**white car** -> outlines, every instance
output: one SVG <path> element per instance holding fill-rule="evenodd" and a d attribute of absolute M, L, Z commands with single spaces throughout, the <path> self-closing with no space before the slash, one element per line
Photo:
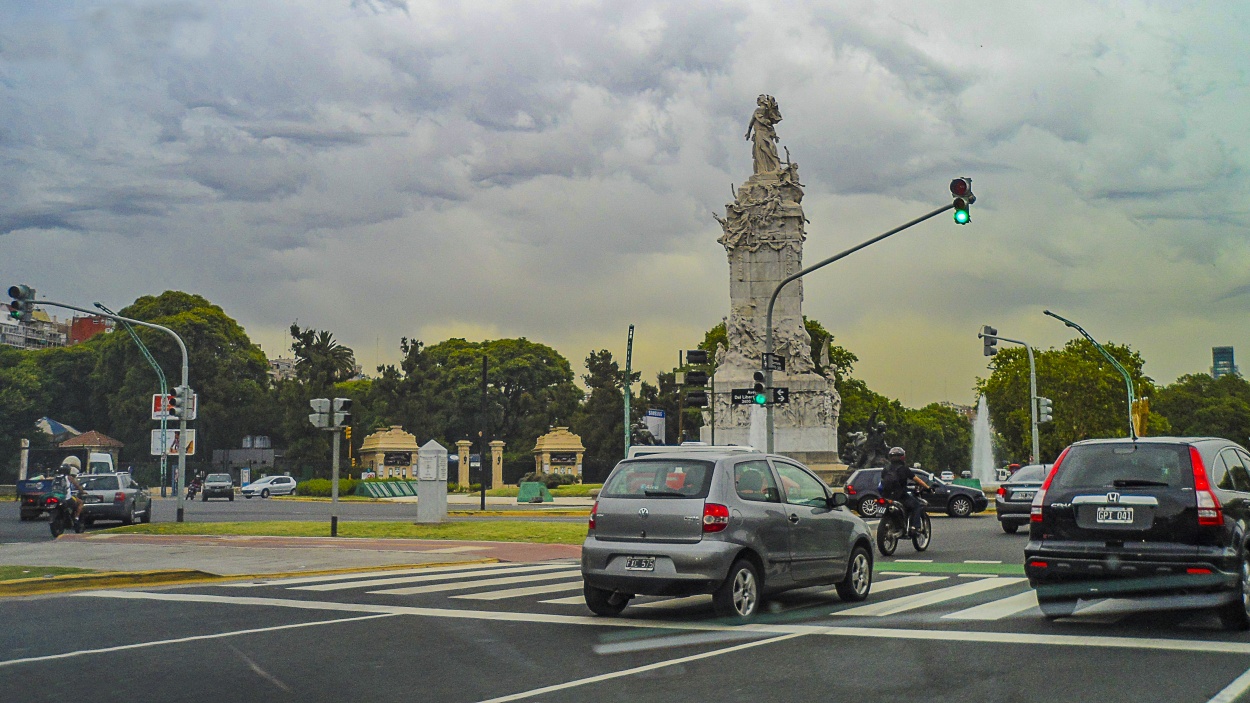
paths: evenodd
<path fill-rule="evenodd" d="M 953 472 L 949 471 L 945 471 L 940 474 L 941 480 L 946 481 L 954 481 L 954 476 Z"/>
<path fill-rule="evenodd" d="M 241 492 L 244 497 L 249 499 L 256 495 L 266 499 L 272 495 L 294 495 L 296 487 L 296 482 L 294 478 L 287 476 L 267 476 L 242 487 Z"/>

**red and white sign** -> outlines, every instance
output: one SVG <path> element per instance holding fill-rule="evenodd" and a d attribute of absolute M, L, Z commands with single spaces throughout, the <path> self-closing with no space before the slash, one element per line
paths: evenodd
<path fill-rule="evenodd" d="M 157 429 L 152 430 L 151 441 L 151 455 L 156 456 L 163 454 L 176 457 L 179 453 L 179 445 L 180 433 L 178 429 L 165 429 L 165 451 L 161 452 L 161 430 Z M 195 429 L 187 429 L 186 455 L 191 456 L 195 454 L 196 440 Z"/>
<path fill-rule="evenodd" d="M 156 393 L 152 397 L 152 405 L 151 420 L 171 419 L 168 414 L 166 399 L 169 396 L 165 396 Z M 195 420 L 197 416 L 198 394 L 193 393 L 191 396 L 190 405 L 186 419 L 189 420 Z"/>

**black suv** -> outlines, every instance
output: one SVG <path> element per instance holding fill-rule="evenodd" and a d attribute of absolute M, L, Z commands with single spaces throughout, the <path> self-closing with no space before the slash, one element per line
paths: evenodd
<path fill-rule="evenodd" d="M 1250 628 L 1250 570 L 1247 548 L 1250 535 L 1250 452 L 1225 438 L 1154 438 L 1091 440 L 1071 444 L 1060 456 L 1031 504 L 1030 539 L 1025 548 L 1025 570 L 1044 614 L 1051 619 L 1072 614 L 1086 601 L 1112 597 L 1140 602 L 1144 608 L 1217 608 L 1225 627 L 1241 630 Z"/>
<path fill-rule="evenodd" d="M 933 488 L 932 494 L 925 497 L 928 512 L 944 512 L 955 517 L 965 517 L 988 508 L 988 500 L 982 491 L 969 487 L 945 483 L 928 472 L 913 468 L 913 474 L 918 476 Z M 848 478 L 845 488 L 849 505 L 866 518 L 879 517 L 884 507 L 878 503 L 881 468 L 858 469 Z"/>

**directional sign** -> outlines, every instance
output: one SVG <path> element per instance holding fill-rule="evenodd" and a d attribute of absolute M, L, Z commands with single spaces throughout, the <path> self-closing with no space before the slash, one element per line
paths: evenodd
<path fill-rule="evenodd" d="M 152 395 L 151 420 L 170 419 L 166 402 L 167 397 L 160 394 Z M 197 408 L 198 394 L 192 393 L 186 418 L 188 420 L 195 420 L 197 416 Z"/>
<path fill-rule="evenodd" d="M 161 452 L 161 433 L 160 429 L 153 429 L 151 436 L 151 455 L 158 456 L 163 453 L 169 456 L 179 455 L 179 429 L 165 429 L 165 451 Z M 186 455 L 191 456 L 195 454 L 196 443 L 195 429 L 187 429 Z"/>
<path fill-rule="evenodd" d="M 773 387 L 771 390 L 771 402 L 778 405 L 787 404 L 790 402 L 790 389 L 787 387 Z"/>
<path fill-rule="evenodd" d="M 750 388 L 743 388 L 739 389 L 732 389 L 731 394 L 731 405 L 748 405 L 753 404 L 754 393 L 754 389 Z"/>
<path fill-rule="evenodd" d="M 785 358 L 778 354 L 763 353 L 762 358 L 762 364 L 761 368 L 765 370 L 781 371 L 785 371 Z"/>

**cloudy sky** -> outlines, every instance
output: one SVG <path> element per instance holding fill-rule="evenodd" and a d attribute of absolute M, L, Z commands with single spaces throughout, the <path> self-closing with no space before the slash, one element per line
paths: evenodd
<path fill-rule="evenodd" d="M 1250 5 L 1230 2 L 785 2 L 431 2 L 384 0 L 42 3 L 0 0 L 0 283 L 30 282 L 47 298 L 120 307 L 140 296 L 175 288 L 203 294 L 238 319 L 272 357 L 286 350 L 289 323 L 332 330 L 368 368 L 397 359 L 399 338 L 526 336 L 558 348 L 579 368 L 589 349 L 606 348 L 623 357 L 627 326 L 636 324 L 635 366 L 651 378 L 728 312 L 728 268 L 713 216 L 752 170 L 745 126 L 758 93 L 775 95 L 785 119 L 776 128 L 807 184 L 807 262 L 818 260 L 945 203 L 951 176 L 972 176 L 979 199 L 968 227 L 938 217 L 814 275 L 804 308 L 861 357 L 856 375 L 912 406 L 938 400 L 970 402 L 972 382 L 987 371 L 976 334 L 983 322 L 1042 348 L 1066 342 L 1069 330 L 1041 313 L 1047 306 L 1083 324 L 1099 339 L 1132 344 L 1160 382 L 1209 367 L 1211 345 L 1235 345 L 1250 365 L 1250 198 Z"/>

